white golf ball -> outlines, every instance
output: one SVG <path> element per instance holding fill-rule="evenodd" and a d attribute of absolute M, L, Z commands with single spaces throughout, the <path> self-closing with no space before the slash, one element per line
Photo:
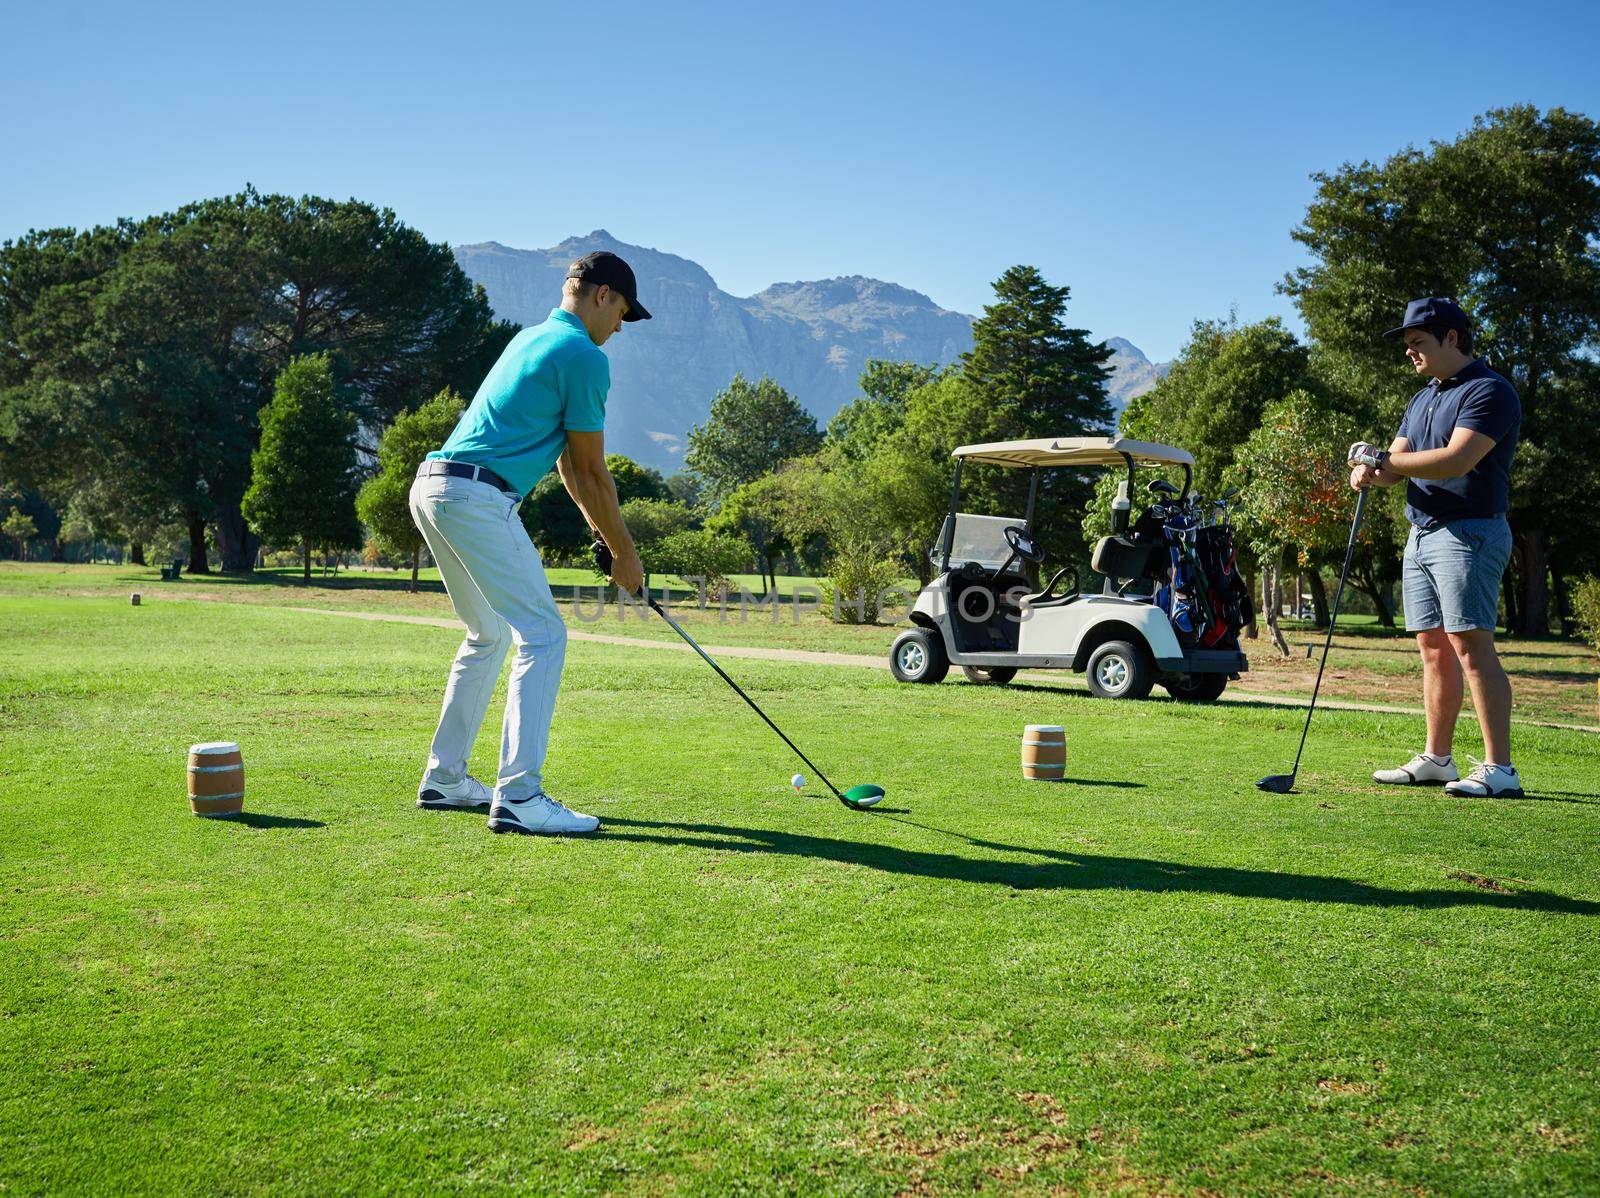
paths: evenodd
<path fill-rule="evenodd" d="M 804 787 L 806 783 L 804 776 L 800 774 L 796 774 L 791 779 L 791 786 L 798 790 Z"/>

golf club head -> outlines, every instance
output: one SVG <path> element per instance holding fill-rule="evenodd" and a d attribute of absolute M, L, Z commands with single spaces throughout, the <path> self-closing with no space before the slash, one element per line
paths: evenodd
<path fill-rule="evenodd" d="M 861 784 L 850 788 L 844 792 L 843 797 L 847 805 L 859 810 L 869 809 L 880 803 L 885 796 L 885 788 L 872 784 Z"/>
<path fill-rule="evenodd" d="M 1295 779 L 1295 775 L 1275 775 L 1264 777 L 1257 782 L 1258 789 L 1272 793 L 1287 794 L 1292 792 Z"/>

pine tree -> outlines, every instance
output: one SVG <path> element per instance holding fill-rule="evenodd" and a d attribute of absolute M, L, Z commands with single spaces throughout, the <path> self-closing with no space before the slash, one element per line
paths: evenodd
<path fill-rule="evenodd" d="M 1104 435 L 1110 431 L 1111 411 L 1105 388 L 1111 351 L 1102 343 L 1092 343 L 1086 330 L 1066 327 L 1065 314 L 1070 288 L 1049 286 L 1035 267 L 1020 265 L 1008 269 L 995 284 L 996 300 L 973 325 L 974 347 L 962 357 L 964 386 L 982 403 L 987 440 Z M 1087 557 L 1076 517 L 1093 490 L 1086 476 L 1059 470 L 1042 472 L 1033 521 L 1052 557 L 1064 562 Z M 970 493 L 976 501 L 994 506 L 974 508 L 1020 516 L 1026 507 L 1029 471 L 1000 470 L 990 483 L 975 471 Z"/>
<path fill-rule="evenodd" d="M 359 549 L 362 533 L 356 514 L 356 419 L 336 404 L 328 353 L 294 357 L 276 379 L 273 398 L 260 412 L 261 441 L 252 458 L 252 481 L 241 506 L 243 516 L 267 545 L 299 545 L 303 556 L 305 581 L 309 581 L 312 549 Z"/>
<path fill-rule="evenodd" d="M 962 357 L 965 376 L 1009 416 L 1018 437 L 1077 436 L 1107 432 L 1112 413 L 1104 386 L 1111 373 L 1105 365 L 1112 352 L 1103 344 L 1092 343 L 1086 330 L 1066 327 L 1065 314 L 1070 288 L 1049 286 L 1035 267 L 1020 265 L 1008 269 L 994 285 L 996 300 L 973 325 L 974 347 Z"/>

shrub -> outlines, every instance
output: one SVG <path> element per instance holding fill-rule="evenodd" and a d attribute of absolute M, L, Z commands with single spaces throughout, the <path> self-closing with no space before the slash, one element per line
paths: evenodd
<path fill-rule="evenodd" d="M 824 596 L 824 610 L 837 622 L 852 624 L 873 624 L 877 622 L 882 594 L 901 580 L 902 570 L 897 563 L 886 558 L 879 544 L 871 539 L 850 537 L 842 540 L 827 563 L 828 577 L 821 586 Z"/>
<path fill-rule="evenodd" d="M 1580 580 L 1571 592 L 1571 605 L 1577 622 L 1591 646 L 1600 653 L 1600 577 L 1589 576 Z"/>
<path fill-rule="evenodd" d="M 698 581 L 703 596 L 726 598 L 732 586 L 729 576 L 749 561 L 749 547 L 736 537 L 699 530 L 679 532 L 648 545 L 641 553 L 642 563 L 647 571 L 673 574 L 686 583 Z"/>

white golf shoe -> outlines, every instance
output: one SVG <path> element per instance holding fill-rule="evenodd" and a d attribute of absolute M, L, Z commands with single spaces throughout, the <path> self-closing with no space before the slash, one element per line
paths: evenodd
<path fill-rule="evenodd" d="M 1424 753 L 1418 753 L 1406 765 L 1390 769 L 1375 771 L 1372 776 L 1374 781 L 1388 785 L 1443 785 L 1455 782 L 1460 777 L 1451 756 L 1437 757 Z"/>
<path fill-rule="evenodd" d="M 523 800 L 513 801 L 496 796 L 487 822 L 490 832 L 540 835 L 585 834 L 595 832 L 599 826 L 598 818 L 570 810 L 561 803 L 542 793 Z"/>
<path fill-rule="evenodd" d="M 1467 778 L 1447 784 L 1445 788 L 1447 794 L 1463 797 L 1497 797 L 1518 798 L 1523 797 L 1524 793 L 1519 776 L 1514 766 L 1480 762 L 1475 759 L 1470 759 L 1475 763 Z"/>
<path fill-rule="evenodd" d="M 419 789 L 417 804 L 419 808 L 439 810 L 452 809 L 484 809 L 490 807 L 493 795 L 490 788 L 469 775 L 457 783 L 449 785 L 425 778 Z"/>

